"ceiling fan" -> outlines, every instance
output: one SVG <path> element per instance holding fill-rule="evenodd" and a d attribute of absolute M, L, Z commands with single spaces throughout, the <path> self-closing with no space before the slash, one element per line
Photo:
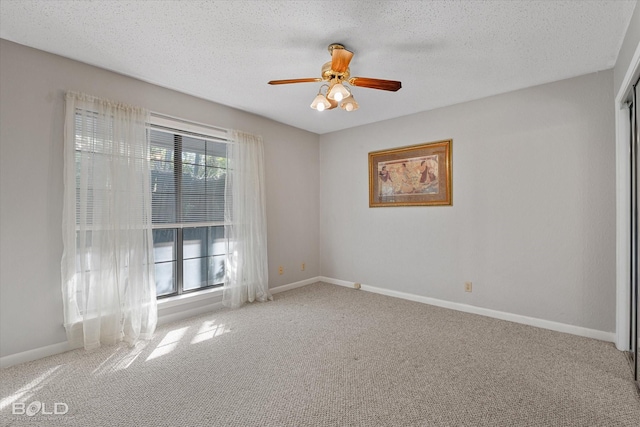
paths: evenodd
<path fill-rule="evenodd" d="M 327 46 L 332 60 L 324 64 L 321 71 L 321 77 L 313 78 L 308 78 L 277 80 L 268 81 L 268 84 L 275 85 L 297 83 L 318 82 L 327 81 L 320 88 L 317 95 L 311 104 L 311 108 L 321 111 L 336 108 L 340 102 L 341 108 L 347 111 L 354 111 L 358 109 L 358 105 L 351 92 L 345 85 L 347 83 L 354 86 L 397 92 L 401 87 L 401 81 L 385 80 L 372 78 L 358 77 L 350 77 L 350 72 L 349 65 L 354 53 L 348 50 L 341 44 L 334 43 Z M 323 88 L 327 88 L 325 94 L 322 93 Z"/>

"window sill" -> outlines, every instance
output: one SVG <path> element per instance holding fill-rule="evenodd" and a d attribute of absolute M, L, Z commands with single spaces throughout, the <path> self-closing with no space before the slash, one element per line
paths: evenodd
<path fill-rule="evenodd" d="M 221 287 L 215 288 L 201 291 L 201 292 L 178 295 L 161 299 L 157 301 L 158 309 L 163 309 L 182 305 L 204 300 L 220 296 L 222 296 L 223 292 L 223 288 Z"/>

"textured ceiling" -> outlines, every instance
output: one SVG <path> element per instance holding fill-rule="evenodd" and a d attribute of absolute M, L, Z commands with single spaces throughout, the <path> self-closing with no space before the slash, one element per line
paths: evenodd
<path fill-rule="evenodd" d="M 320 134 L 427 110 L 613 67 L 636 2 L 623 0 L 605 1 L 258 1 L 57 1 L 1 0 L 0 5 L 0 37 L 243 110 Z M 327 45 L 339 41 L 355 53 L 350 66 L 352 75 L 402 81 L 403 88 L 396 93 L 356 87 L 352 89 L 361 109 L 349 113 L 339 109 L 321 112 L 308 108 L 321 83 L 269 86 L 267 80 L 319 76 L 322 64 L 330 60 Z"/>

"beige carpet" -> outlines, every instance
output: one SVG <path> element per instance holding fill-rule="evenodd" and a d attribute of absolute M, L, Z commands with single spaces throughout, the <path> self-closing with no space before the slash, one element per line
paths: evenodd
<path fill-rule="evenodd" d="M 612 344 L 331 285 L 320 283 L 276 295 L 273 302 L 251 305 L 235 311 L 224 310 L 160 327 L 153 341 L 132 349 L 124 346 L 99 349 L 91 354 L 80 350 L 1 370 L 0 375 L 2 397 L 1 425 L 18 426 L 486 426 L 638 426 L 640 422 L 640 403 L 625 356 Z M 45 412 L 53 412 L 55 402 L 67 404 L 67 414 L 11 415 L 14 402 L 28 407 L 36 401 L 44 403 Z"/>

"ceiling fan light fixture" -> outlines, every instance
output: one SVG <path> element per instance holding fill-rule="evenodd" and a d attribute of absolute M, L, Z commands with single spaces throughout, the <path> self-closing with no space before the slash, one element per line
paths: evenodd
<path fill-rule="evenodd" d="M 327 99 L 320 93 L 318 93 L 318 94 L 314 99 L 310 106 L 313 109 L 315 109 L 319 111 L 322 111 L 330 107 L 331 105 Z"/>
<path fill-rule="evenodd" d="M 357 110 L 359 107 L 358 103 L 357 103 L 352 95 L 349 95 L 348 97 L 343 100 L 341 104 L 341 108 L 349 112 Z"/>
<path fill-rule="evenodd" d="M 346 88 L 345 86 L 338 82 L 332 86 L 327 96 L 330 99 L 332 99 L 339 102 L 344 99 L 350 95 L 350 93 Z"/>

